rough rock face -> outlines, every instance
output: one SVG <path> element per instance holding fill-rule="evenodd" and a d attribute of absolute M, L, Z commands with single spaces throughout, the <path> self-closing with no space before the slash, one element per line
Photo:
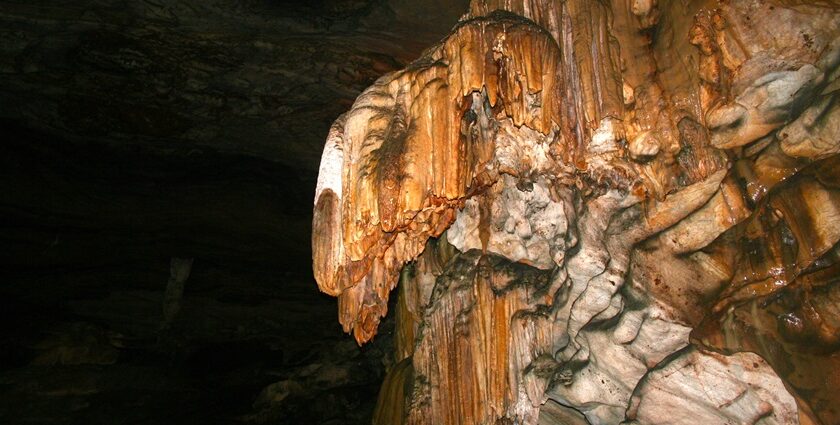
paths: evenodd
<path fill-rule="evenodd" d="M 76 142 L 92 140 L 110 145 L 168 152 L 206 151 L 256 156 L 298 168 L 317 169 L 320 137 L 332 122 L 375 77 L 400 68 L 430 43 L 435 42 L 462 13 L 466 0 L 410 2 L 403 0 L 323 0 L 307 2 L 280 0 L 209 1 L 196 0 L 170 0 L 126 2 L 115 0 L 4 2 L 0 17 L 0 72 L 4 76 L 0 93 L 0 115 L 29 127 Z M 420 29 L 410 23 L 425 20 L 439 23 Z"/>
<path fill-rule="evenodd" d="M 380 393 L 375 423 L 445 424 L 664 423 L 834 424 L 840 420 L 836 387 L 840 383 L 837 243 L 840 238 L 840 170 L 837 101 L 840 85 L 840 3 L 775 0 L 687 1 L 475 1 L 449 36 L 403 70 L 383 76 L 332 126 L 323 155 L 314 206 L 313 267 L 321 291 L 338 297 L 340 323 L 362 344 L 374 337 L 392 291 L 398 287 L 395 364 Z"/>

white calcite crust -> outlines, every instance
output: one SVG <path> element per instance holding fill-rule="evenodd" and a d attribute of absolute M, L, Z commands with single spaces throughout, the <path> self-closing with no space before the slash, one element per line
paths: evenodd
<path fill-rule="evenodd" d="M 492 190 L 496 195 L 491 198 L 489 210 L 489 237 L 486 248 L 482 246 L 480 231 L 482 224 L 482 209 L 477 199 L 469 199 L 447 232 L 447 240 L 459 250 L 465 252 L 472 249 L 482 249 L 505 257 L 511 260 L 525 263 L 541 269 L 550 269 L 562 263 L 565 250 L 564 241 L 568 228 L 568 224 L 563 203 L 553 199 L 546 181 L 541 179 L 533 183 L 528 183 L 528 188 L 524 190 L 517 186 L 515 177 L 505 175 Z"/>
<path fill-rule="evenodd" d="M 340 201 L 342 196 L 342 175 L 344 171 L 343 135 L 344 131 L 344 116 L 342 116 L 332 125 L 324 147 L 321 159 L 317 181 L 314 202 L 317 203 L 324 190 L 330 189 Z"/>

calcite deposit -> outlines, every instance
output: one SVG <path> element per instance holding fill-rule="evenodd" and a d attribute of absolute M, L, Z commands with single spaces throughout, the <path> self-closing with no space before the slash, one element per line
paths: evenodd
<path fill-rule="evenodd" d="M 840 424 L 840 314 L 839 299 L 840 182 L 838 106 L 840 90 L 840 3 L 779 0 L 680 1 L 650 0 L 474 1 L 449 36 L 403 70 L 381 76 L 332 127 L 324 150 L 315 197 L 313 231 L 314 274 L 322 292 L 338 297 L 339 321 L 362 344 L 372 339 L 389 308 L 396 310 L 394 366 L 383 384 L 374 422 L 420 424 L 661 424 L 688 423 L 767 424 Z"/>

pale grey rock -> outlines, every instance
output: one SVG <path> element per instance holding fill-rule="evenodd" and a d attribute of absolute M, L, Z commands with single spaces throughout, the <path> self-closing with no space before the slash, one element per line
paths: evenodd
<path fill-rule="evenodd" d="M 797 119 L 783 128 L 779 131 L 780 147 L 785 154 L 795 157 L 803 157 L 818 160 L 840 152 L 840 104 L 838 100 L 838 95 L 836 92 L 821 99 L 802 113 Z"/>
<path fill-rule="evenodd" d="M 503 172 L 511 172 L 521 175 L 550 173 L 555 166 L 553 159 L 551 159 L 549 143 L 553 135 L 544 135 L 537 131 L 531 129 L 526 126 L 516 127 L 510 119 L 501 120 L 498 131 L 495 135 L 495 158 L 496 168 Z M 478 114 L 479 119 L 486 118 L 487 114 Z"/>
<path fill-rule="evenodd" d="M 589 423 L 583 415 L 578 411 L 570 407 L 565 406 L 553 400 L 548 400 L 541 408 L 538 423 L 538 425 L 589 425 Z"/>
<path fill-rule="evenodd" d="M 787 69 L 769 72 L 755 76 L 753 81 L 741 89 L 736 82 L 736 96 L 734 101 L 710 109 L 706 114 L 706 120 L 712 135 L 711 141 L 716 148 L 729 149 L 751 143 L 763 137 L 799 116 L 813 101 L 813 97 L 823 90 L 827 82 L 835 78 L 834 73 L 837 67 L 839 43 L 835 40 L 826 49 L 815 64 L 805 63 L 795 69 Z M 742 80 L 762 70 L 772 69 L 779 65 L 767 63 L 766 57 L 760 56 L 746 62 L 742 71 Z"/>
<path fill-rule="evenodd" d="M 594 132 L 592 136 L 591 142 L 588 146 L 589 153 L 594 154 L 601 154 L 618 150 L 618 141 L 624 138 L 624 129 L 621 121 L 612 117 L 607 117 L 600 121 L 598 128 Z"/>
<path fill-rule="evenodd" d="M 799 424 L 796 402 L 767 363 L 758 355 L 745 352 L 726 356 L 718 353 L 701 351 L 694 348 L 687 348 L 674 356 L 669 361 L 650 372 L 640 384 L 634 395 L 628 411 L 628 425 L 655 424 L 681 425 L 706 424 L 760 424 Z"/>
<path fill-rule="evenodd" d="M 557 254 L 565 251 L 565 240 L 569 223 L 563 203 L 552 199 L 549 187 L 550 183 L 542 178 L 528 185 L 527 191 L 518 188 L 516 178 L 504 174 L 491 190 L 490 223 L 490 234 L 486 249 L 514 261 L 524 262 L 542 269 L 549 269 L 562 262 L 562 255 Z M 477 199 L 473 198 L 467 201 L 464 209 L 460 211 L 454 223 L 447 232 L 447 241 L 463 252 L 473 249 L 482 249 L 479 231 L 481 219 L 481 208 Z"/>

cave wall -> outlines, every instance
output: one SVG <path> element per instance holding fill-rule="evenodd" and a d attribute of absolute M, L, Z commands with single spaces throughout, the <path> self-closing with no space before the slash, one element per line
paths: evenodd
<path fill-rule="evenodd" d="M 93 1 L 4 2 L 0 17 L 2 24 L 0 70 L 4 76 L 0 98 L 0 115 L 24 126 L 78 142 L 95 141 L 117 147 L 129 146 L 169 153 L 184 153 L 193 150 L 256 156 L 296 168 L 317 170 L 320 139 L 336 116 L 351 105 L 358 93 L 383 73 L 397 70 L 445 33 L 466 6 L 463 0 L 422 12 L 424 3 L 369 0 L 326 0 L 306 3 L 280 0 L 215 1 L 175 0 L 128 2 L 97 0 Z M 438 24 L 424 27 L 412 23 L 422 18 Z"/>
<path fill-rule="evenodd" d="M 323 154 L 315 197 L 312 241 L 313 268 L 320 290 L 338 298 L 339 322 L 361 345 L 375 337 L 379 321 L 389 312 L 388 297 L 397 296 L 395 365 L 382 388 L 375 423 L 686 423 L 836 424 L 838 313 L 836 299 L 838 220 L 838 137 L 836 100 L 840 62 L 840 5 L 834 2 L 756 1 L 474 1 L 449 36 L 403 70 L 384 75 L 358 97 L 352 108 L 332 125 Z"/>
<path fill-rule="evenodd" d="M 434 8 L 422 8 L 423 2 L 336 0 L 300 2 L 282 0 L 28 1 L 0 1 L 0 253 L 0 419 L 0 423 L 102 424 L 241 423 L 369 423 L 387 358 L 388 337 L 361 348 L 344 336 L 332 317 L 332 300 L 318 292 L 309 269 L 311 210 L 308 203 L 316 182 L 321 143 L 333 120 L 382 74 L 401 68 L 447 32 L 466 8 L 466 2 L 436 2 Z M 414 25 L 421 20 L 433 20 L 437 27 Z"/>

